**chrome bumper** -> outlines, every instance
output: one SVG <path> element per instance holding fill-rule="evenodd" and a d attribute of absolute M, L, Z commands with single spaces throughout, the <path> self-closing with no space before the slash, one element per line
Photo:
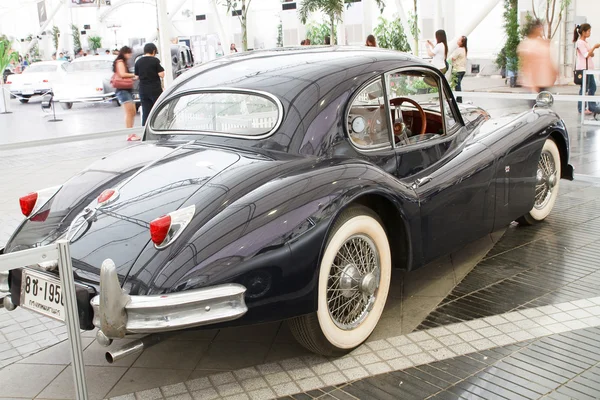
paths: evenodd
<path fill-rule="evenodd" d="M 217 323 L 239 318 L 247 312 L 247 307 L 244 299 L 245 287 L 238 284 L 229 284 L 162 295 L 130 296 L 121 289 L 117 276 L 115 265 L 111 260 L 107 260 L 102 264 L 100 276 L 100 294 L 91 299 L 91 304 L 94 312 L 93 323 L 107 339 L 123 338 L 128 334 L 146 334 L 171 331 Z"/>

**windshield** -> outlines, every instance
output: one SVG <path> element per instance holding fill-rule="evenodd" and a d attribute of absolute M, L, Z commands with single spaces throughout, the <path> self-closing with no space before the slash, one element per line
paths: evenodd
<path fill-rule="evenodd" d="M 112 62 L 107 60 L 96 60 L 90 59 L 92 60 L 86 61 L 74 62 L 69 64 L 65 69 L 69 72 L 92 71 L 112 71 Z"/>
<path fill-rule="evenodd" d="M 32 64 L 23 71 L 23 73 L 51 73 L 56 72 L 58 66 L 54 65 L 40 65 Z"/>
<path fill-rule="evenodd" d="M 184 131 L 204 133 L 209 132 L 240 135 L 241 136 L 255 136 L 268 133 L 274 129 L 280 117 L 279 107 L 274 100 L 257 93 L 235 92 L 198 92 L 184 95 L 173 99 L 162 105 L 152 122 L 152 128 L 156 131 Z"/>

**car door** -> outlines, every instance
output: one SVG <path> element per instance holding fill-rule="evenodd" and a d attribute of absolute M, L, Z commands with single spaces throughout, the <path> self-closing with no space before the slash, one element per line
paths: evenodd
<path fill-rule="evenodd" d="M 413 240 L 420 240 L 421 253 L 421 263 L 426 263 L 490 232 L 493 222 L 493 187 L 490 194 L 490 183 L 493 179 L 494 169 L 494 156 L 486 146 L 470 140 L 446 82 L 438 72 L 427 68 L 408 68 L 386 74 L 386 90 L 391 103 L 398 103 L 400 98 L 409 98 L 401 108 L 392 111 L 393 124 L 395 137 L 394 144 L 397 156 L 397 177 L 416 191 L 419 201 L 421 216 L 421 237 Z M 419 132 L 412 132 L 411 127 Z"/>

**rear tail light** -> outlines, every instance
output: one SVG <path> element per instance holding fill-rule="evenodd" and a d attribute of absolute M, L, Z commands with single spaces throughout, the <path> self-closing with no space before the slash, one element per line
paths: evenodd
<path fill-rule="evenodd" d="M 102 92 L 103 90 L 103 88 L 96 88 L 97 93 L 98 92 Z"/>
<path fill-rule="evenodd" d="M 168 246 L 175 241 L 188 225 L 195 213 L 195 206 L 193 205 L 170 213 L 153 220 L 150 224 L 150 231 L 151 239 L 157 249 L 162 249 Z"/>
<path fill-rule="evenodd" d="M 45 79 L 41 82 L 46 83 L 50 82 L 48 81 L 50 80 Z"/>
<path fill-rule="evenodd" d="M 57 186 L 30 193 L 24 196 L 19 199 L 21 210 L 24 216 L 29 217 L 33 216 L 61 189 L 62 185 L 61 186 Z M 47 216 L 47 212 L 42 218 L 31 219 L 37 221 L 44 221 Z"/>
<path fill-rule="evenodd" d="M 109 203 L 115 200 L 119 197 L 119 192 L 115 189 L 107 189 L 102 192 L 99 196 L 97 200 L 99 205 L 101 206 Z"/>

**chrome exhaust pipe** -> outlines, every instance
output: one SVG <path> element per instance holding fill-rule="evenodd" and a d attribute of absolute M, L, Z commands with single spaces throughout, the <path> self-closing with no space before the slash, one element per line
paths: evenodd
<path fill-rule="evenodd" d="M 131 355 L 138 354 L 144 350 L 162 341 L 167 336 L 163 335 L 155 334 L 146 336 L 140 339 L 135 340 L 125 345 L 118 349 L 105 352 L 105 358 L 108 363 L 112 364 L 119 360 Z"/>

